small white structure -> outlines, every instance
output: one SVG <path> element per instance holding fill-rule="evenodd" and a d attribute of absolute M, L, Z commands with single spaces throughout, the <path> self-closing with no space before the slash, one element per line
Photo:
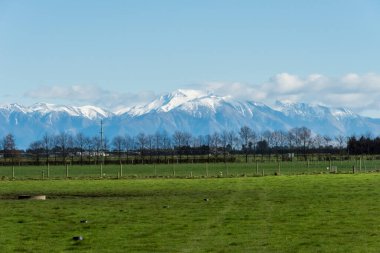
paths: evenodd
<path fill-rule="evenodd" d="M 290 159 L 295 157 L 295 154 L 293 153 L 287 153 L 287 158 L 289 158 Z"/>

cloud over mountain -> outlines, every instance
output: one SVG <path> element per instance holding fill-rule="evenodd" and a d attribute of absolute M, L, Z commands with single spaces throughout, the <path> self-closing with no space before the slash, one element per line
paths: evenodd
<path fill-rule="evenodd" d="M 51 86 L 42 86 L 36 89 L 28 91 L 24 94 L 25 97 L 45 101 L 61 101 L 65 103 L 69 102 L 78 105 L 92 104 L 110 109 L 117 108 L 121 106 L 141 104 L 153 99 L 156 95 L 152 92 L 148 91 L 136 93 L 121 92 L 109 90 L 96 85 L 76 85 L 68 86 L 55 85 Z"/>
<path fill-rule="evenodd" d="M 255 84 L 240 82 L 205 82 L 198 84 L 183 86 L 188 89 L 194 89 L 210 91 L 221 96 L 228 96 L 240 100 L 251 100 L 261 102 L 273 106 L 275 105 L 275 101 L 285 101 L 297 103 L 306 103 L 321 104 L 334 107 L 347 107 L 360 114 L 375 117 L 380 117 L 380 75 L 375 73 L 359 74 L 353 73 L 349 73 L 339 77 L 331 77 L 320 74 L 311 74 L 305 77 L 288 73 L 280 73 L 270 78 L 264 82 Z M 155 92 L 149 91 L 134 93 L 130 92 L 110 90 L 106 88 L 96 85 L 75 85 L 69 86 L 54 85 L 50 86 L 42 86 L 36 89 L 28 91 L 23 95 L 30 99 L 55 103 L 82 105 L 90 104 L 106 108 L 109 110 L 117 110 L 122 109 L 126 106 L 142 105 L 154 99 L 157 95 Z"/>
<path fill-rule="evenodd" d="M 373 116 L 380 116 L 376 109 L 380 109 L 380 102 L 378 98 L 380 97 L 380 74 L 370 73 L 361 75 L 353 73 L 350 73 L 337 78 L 325 76 L 320 74 L 313 74 L 303 77 L 286 73 L 281 73 L 274 76 L 264 83 L 256 84 L 252 84 L 236 82 L 207 82 L 201 85 L 197 85 L 197 88 L 211 90 L 220 95 L 231 95 L 238 99 L 250 99 L 262 102 L 271 105 L 277 100 L 284 101 L 312 103 L 316 103 L 336 107 L 348 107 L 358 113 Z"/>

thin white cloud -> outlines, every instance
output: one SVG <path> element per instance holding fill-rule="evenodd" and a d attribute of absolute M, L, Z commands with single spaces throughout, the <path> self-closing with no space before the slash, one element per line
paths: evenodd
<path fill-rule="evenodd" d="M 155 94 L 149 91 L 137 93 L 124 93 L 107 90 L 95 85 L 84 85 L 62 86 L 54 85 L 56 86 L 42 86 L 34 90 L 28 91 L 23 95 L 27 98 L 47 102 L 51 101 L 54 103 L 60 101 L 73 103 L 79 105 L 89 104 L 104 107 L 108 109 L 113 110 L 138 104 L 143 104 L 155 98 Z"/>
<path fill-rule="evenodd" d="M 26 97 L 41 99 L 58 99 L 79 100 L 84 101 L 93 99 L 97 97 L 105 91 L 97 86 L 83 85 L 75 85 L 67 87 L 63 86 L 57 86 L 43 86 L 25 93 Z"/>
<path fill-rule="evenodd" d="M 271 89 L 275 89 L 280 93 L 287 94 L 291 94 L 297 92 L 303 88 L 306 83 L 297 76 L 286 73 L 280 73 L 282 74 L 278 74 L 272 78 L 269 84 L 266 88 L 267 88 L 267 92 L 271 92 L 273 90 Z"/>

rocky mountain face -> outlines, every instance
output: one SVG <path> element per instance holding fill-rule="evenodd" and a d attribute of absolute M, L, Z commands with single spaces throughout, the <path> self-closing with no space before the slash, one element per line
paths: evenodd
<path fill-rule="evenodd" d="M 251 101 L 240 101 L 228 96 L 223 97 L 210 93 L 194 90 L 177 90 L 177 91 L 164 95 L 145 105 L 130 107 L 111 112 L 94 106 L 85 106 L 79 107 L 39 103 L 28 107 L 16 104 L 0 106 L 0 138 L 10 132 L 15 135 L 18 147 L 26 149 L 31 142 L 41 138 L 45 133 L 56 134 L 63 132 L 74 134 L 81 132 L 89 136 L 99 135 L 100 121 L 103 120 L 105 134 L 110 139 L 117 135 L 133 135 L 143 132 L 149 134 L 161 130 L 165 130 L 170 134 L 177 130 L 189 132 L 194 135 L 206 134 L 226 130 L 239 130 L 241 126 L 247 125 L 258 133 L 267 130 L 288 130 L 294 127 L 304 126 L 311 129 L 315 133 L 332 136 L 341 135 L 365 134 L 370 133 L 374 135 L 380 134 L 380 119 L 364 117 L 354 113 L 348 109 L 342 108 L 331 108 L 319 105 L 311 105 L 303 103 L 283 103 L 279 102 L 273 107 Z"/>

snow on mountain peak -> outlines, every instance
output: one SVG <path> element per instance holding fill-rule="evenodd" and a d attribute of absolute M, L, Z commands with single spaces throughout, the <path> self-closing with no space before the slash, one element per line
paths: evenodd
<path fill-rule="evenodd" d="M 95 119 L 99 117 L 103 118 L 110 116 L 110 113 L 100 108 L 93 106 L 85 106 L 79 107 L 59 105 L 44 103 L 37 103 L 27 107 L 16 104 L 7 105 L 0 107 L 0 109 L 11 111 L 15 111 L 20 112 L 25 114 L 30 113 L 36 113 L 44 115 L 55 112 L 56 113 L 66 113 L 71 116 L 82 116 L 91 119 Z"/>
<path fill-rule="evenodd" d="M 357 115 L 352 111 L 346 108 L 335 108 L 331 109 L 331 112 L 333 116 L 341 118 L 346 117 L 346 118 L 351 117 L 357 117 Z"/>
<path fill-rule="evenodd" d="M 111 113 L 102 109 L 101 108 L 89 105 L 85 106 L 78 107 L 78 108 L 82 115 L 84 115 L 91 119 L 101 118 L 105 118 L 106 117 L 111 116 Z"/>
<path fill-rule="evenodd" d="M 34 104 L 29 107 L 31 111 L 36 112 L 38 112 L 42 114 L 46 114 L 55 110 L 56 105 L 52 104 L 44 103 L 38 103 Z"/>
<path fill-rule="evenodd" d="M 163 95 L 157 99 L 146 105 L 135 106 L 130 108 L 120 110 L 115 114 L 120 114 L 127 113 L 133 116 L 139 116 L 153 111 L 162 112 L 168 112 L 176 108 L 178 108 L 188 103 L 188 102 L 205 99 L 205 98 L 214 99 L 217 97 L 210 92 L 207 92 L 199 90 L 183 89 L 179 89 L 175 91 L 164 95 Z"/>
<path fill-rule="evenodd" d="M 351 117 L 351 118 L 356 116 L 356 114 L 350 110 L 345 108 L 340 108 L 328 107 L 323 105 L 317 104 L 313 104 L 299 103 L 288 101 L 276 101 L 276 109 L 284 113 L 289 116 L 289 115 L 300 116 L 318 116 L 320 117 L 329 114 L 337 118 Z"/>
<path fill-rule="evenodd" d="M 176 91 L 167 95 L 165 101 L 166 99 L 166 103 L 164 103 L 161 107 L 161 111 L 166 112 L 183 105 L 190 101 L 203 99 L 206 98 L 211 98 L 213 95 L 209 93 L 203 91 L 197 90 L 190 90 L 180 89 Z"/>
<path fill-rule="evenodd" d="M 189 99 L 193 99 L 200 98 L 206 96 L 213 95 L 209 93 L 211 92 L 206 92 L 201 90 L 185 89 L 179 89 L 169 94 L 173 97 L 185 97 Z"/>
<path fill-rule="evenodd" d="M 12 112 L 17 112 L 26 113 L 28 112 L 28 108 L 22 105 L 16 104 L 18 103 L 12 103 L 14 104 L 9 104 L 3 105 L 0 107 L 0 111 L 1 110 Z"/>

